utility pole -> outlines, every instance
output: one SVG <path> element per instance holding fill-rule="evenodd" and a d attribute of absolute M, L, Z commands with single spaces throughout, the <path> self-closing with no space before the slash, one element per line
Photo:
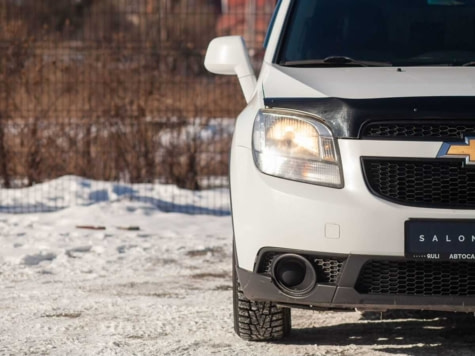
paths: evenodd
<path fill-rule="evenodd" d="M 247 14 L 246 26 L 247 28 L 246 35 L 248 43 L 248 45 L 250 49 L 250 55 L 254 55 L 255 44 L 256 34 L 256 25 L 257 9 L 257 5 L 256 0 L 248 0 L 247 3 L 248 7 L 246 12 Z"/>
<path fill-rule="evenodd" d="M 228 0 L 221 0 L 221 13 L 223 14 L 228 13 L 229 9 L 228 11 Z"/>

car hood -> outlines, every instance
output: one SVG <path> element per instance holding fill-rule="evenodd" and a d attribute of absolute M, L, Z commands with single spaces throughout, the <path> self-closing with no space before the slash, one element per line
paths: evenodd
<path fill-rule="evenodd" d="M 263 68 L 262 75 L 262 87 L 265 98 L 323 98 L 327 97 L 357 99 L 412 97 L 457 96 L 475 96 L 475 67 L 384 67 L 320 68 L 302 68 L 284 67 L 276 65 L 271 65 Z"/>

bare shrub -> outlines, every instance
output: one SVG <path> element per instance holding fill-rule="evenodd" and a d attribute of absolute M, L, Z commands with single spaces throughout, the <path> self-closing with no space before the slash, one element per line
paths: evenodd
<path fill-rule="evenodd" d="M 11 114 L 10 99 L 19 86 L 23 77 L 26 64 L 32 45 L 31 41 L 27 36 L 27 30 L 23 22 L 19 21 L 13 21 L 9 22 L 4 22 L 3 31 L 0 31 L 0 41 L 3 45 L 3 54 L 0 58 L 0 73 L 2 85 L 0 87 L 0 97 L 4 99 L 0 103 L 0 173 L 5 187 L 11 187 L 11 169 L 10 165 L 11 155 L 10 149 L 7 142 L 8 132 L 5 131 L 5 125 L 12 118 Z"/>
<path fill-rule="evenodd" d="M 16 20 L 6 19 L 4 4 L 0 4 L 0 43 L 5 49 L 0 61 L 0 174 L 4 188 L 12 186 L 14 181 L 30 185 L 63 175 L 73 174 L 96 179 L 136 182 L 150 182 L 156 179 L 190 189 L 202 189 L 200 177 L 227 175 L 227 153 L 230 142 L 230 132 L 217 128 L 210 129 L 215 118 L 234 117 L 244 104 L 236 78 L 217 78 L 203 74 L 202 63 L 205 45 L 214 34 L 215 15 L 204 1 L 200 12 L 191 14 L 185 0 L 134 1 L 141 9 L 130 8 L 132 2 L 123 0 L 102 0 L 74 2 L 83 4 L 82 13 L 67 6 L 71 2 L 47 0 L 53 12 L 62 13 L 55 17 L 55 23 L 42 9 L 27 19 L 22 12 L 7 12 L 16 16 Z M 33 9 L 35 1 L 25 0 L 22 7 L 15 5 L 17 10 Z M 160 6 L 159 10 L 147 7 Z"/>
<path fill-rule="evenodd" d="M 4 1 L 4 8 L 10 19 L 21 19 L 25 25 L 29 36 L 38 38 L 38 36 L 51 36 L 60 37 L 64 39 L 76 36 L 83 26 L 88 9 L 95 0 L 34 0 Z"/>

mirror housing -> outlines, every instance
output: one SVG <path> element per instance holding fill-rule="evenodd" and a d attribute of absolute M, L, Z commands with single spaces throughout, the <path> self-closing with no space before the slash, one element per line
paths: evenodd
<path fill-rule="evenodd" d="M 247 103 L 251 100 L 256 87 L 256 78 L 244 40 L 241 36 L 226 36 L 216 38 L 211 41 L 207 50 L 204 64 L 206 69 L 211 73 L 225 75 L 237 75 L 244 95 Z"/>

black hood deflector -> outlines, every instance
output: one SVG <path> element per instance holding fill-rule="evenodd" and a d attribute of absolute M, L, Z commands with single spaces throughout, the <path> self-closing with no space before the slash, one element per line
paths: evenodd
<path fill-rule="evenodd" d="M 264 102 L 267 108 L 283 108 L 304 111 L 316 115 L 325 121 L 332 130 L 334 135 L 339 138 L 356 138 L 360 137 L 361 128 L 368 122 L 379 121 L 401 121 L 412 120 L 416 121 L 427 120 L 475 120 L 475 97 L 412 97 L 408 98 L 357 99 L 327 98 L 266 98 Z"/>

